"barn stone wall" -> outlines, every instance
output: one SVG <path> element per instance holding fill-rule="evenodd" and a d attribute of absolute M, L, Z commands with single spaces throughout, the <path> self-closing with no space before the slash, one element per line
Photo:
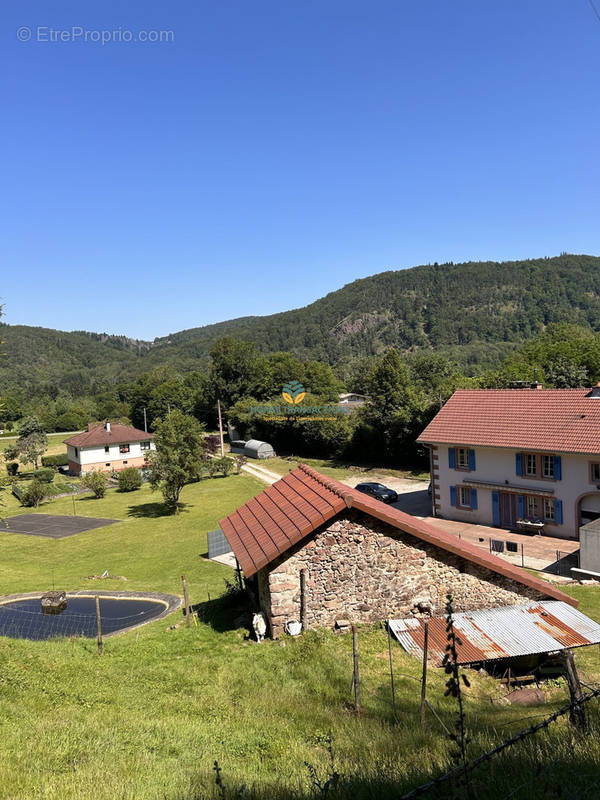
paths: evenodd
<path fill-rule="evenodd" d="M 454 610 L 458 612 L 520 603 L 543 597 L 540 593 L 420 540 L 362 513 L 350 510 L 321 528 L 309 538 L 258 573 L 259 602 L 270 623 L 272 635 L 278 638 L 286 621 L 300 618 L 300 570 L 306 569 L 306 614 L 308 627 L 331 626 L 338 619 L 346 619 L 356 623 L 373 622 L 390 616 L 403 617 L 413 614 L 423 616 L 443 614 L 448 591 L 452 594 Z"/>

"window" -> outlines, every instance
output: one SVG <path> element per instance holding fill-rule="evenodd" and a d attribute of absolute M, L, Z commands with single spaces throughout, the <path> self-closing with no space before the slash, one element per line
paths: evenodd
<path fill-rule="evenodd" d="M 543 512 L 544 520 L 552 522 L 555 520 L 555 502 L 553 498 L 544 498 L 543 503 L 544 508 Z"/>
<path fill-rule="evenodd" d="M 119 447 L 119 451 L 121 454 L 130 452 L 130 445 L 128 444 L 121 444 Z"/>
<path fill-rule="evenodd" d="M 590 464 L 590 481 L 594 483 L 600 483 L 600 462 L 595 462 Z"/>
<path fill-rule="evenodd" d="M 109 462 L 105 464 L 106 467 L 110 467 L 110 462 Z"/>
<path fill-rule="evenodd" d="M 141 450 L 149 450 L 150 448 L 150 441 L 142 441 L 141 443 L 140 441 L 140 446 Z"/>
<path fill-rule="evenodd" d="M 544 478 L 553 479 L 554 477 L 554 457 L 550 455 L 542 455 L 542 475 Z"/>
<path fill-rule="evenodd" d="M 123 460 L 123 462 L 122 462 L 124 465 L 128 463 L 128 462 L 127 460 Z"/>
<path fill-rule="evenodd" d="M 105 445 L 104 450 L 107 455 L 110 451 L 110 449 L 109 445 Z"/>
<path fill-rule="evenodd" d="M 525 508 L 526 512 L 526 517 L 529 519 L 535 519 L 538 517 L 537 504 L 537 497 L 529 495 L 527 495 Z"/>
<path fill-rule="evenodd" d="M 516 455 L 516 475 L 521 476 L 544 480 L 560 481 L 562 478 L 561 456 L 552 454 L 519 452 Z"/>
<path fill-rule="evenodd" d="M 459 489 L 459 506 L 471 508 L 471 490 L 469 487 L 465 487 L 461 486 Z"/>
<path fill-rule="evenodd" d="M 77 447 L 74 448 L 74 453 L 76 459 L 78 456 L 79 452 Z"/>
<path fill-rule="evenodd" d="M 462 469 L 469 469 L 469 463 L 468 448 L 456 448 L 456 462 L 457 468 Z"/>
<path fill-rule="evenodd" d="M 525 456 L 525 474 L 528 476 L 536 476 L 537 472 L 537 461 L 536 454 L 528 453 Z"/>

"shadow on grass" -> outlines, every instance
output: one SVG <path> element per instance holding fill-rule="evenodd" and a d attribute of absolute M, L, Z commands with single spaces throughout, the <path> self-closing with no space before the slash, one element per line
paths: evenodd
<path fill-rule="evenodd" d="M 245 627 L 248 631 L 247 638 L 251 638 L 250 633 L 253 609 L 251 599 L 247 593 L 236 588 L 226 582 L 226 591 L 220 596 L 192 606 L 192 611 L 197 614 L 199 620 L 209 625 L 217 632 L 221 633 Z"/>
<path fill-rule="evenodd" d="M 153 519 L 163 517 L 175 517 L 179 514 L 189 512 L 190 504 L 182 503 L 178 504 L 177 512 L 163 502 L 150 502 L 128 507 L 127 516 L 134 518 L 149 518 Z"/>

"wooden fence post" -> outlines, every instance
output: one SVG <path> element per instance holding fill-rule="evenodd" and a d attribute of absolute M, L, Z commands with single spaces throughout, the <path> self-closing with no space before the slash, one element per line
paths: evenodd
<path fill-rule="evenodd" d="M 395 693 L 395 689 L 393 669 L 392 651 L 391 644 L 391 635 L 389 621 L 388 619 L 387 627 L 388 643 L 389 661 L 390 673 L 391 685 L 392 701 L 394 717 L 396 724 L 398 723 L 397 710 L 396 706 Z"/>
<path fill-rule="evenodd" d="M 569 719 L 571 724 L 580 730 L 585 730 L 587 727 L 587 720 L 584 706 L 582 702 L 583 694 L 574 661 L 572 650 L 564 650 L 562 653 L 562 659 L 565 667 L 566 677 L 570 695 L 571 702 L 579 704 L 570 708 Z"/>
<path fill-rule="evenodd" d="M 97 594 L 95 597 L 96 612 L 97 626 L 97 638 L 98 654 L 103 654 L 103 647 L 102 630 L 101 621 L 100 606 L 99 597 Z"/>
<path fill-rule="evenodd" d="M 357 714 L 360 713 L 360 686 L 358 650 L 358 639 L 357 628 L 354 623 L 352 626 L 353 652 L 353 678 L 354 698 L 355 710 Z"/>
<path fill-rule="evenodd" d="M 422 669 L 421 696 L 420 708 L 421 728 L 423 731 L 425 728 L 425 716 L 426 694 L 427 671 L 428 649 L 428 622 L 426 622 L 424 626 L 423 664 Z"/>
<path fill-rule="evenodd" d="M 189 600 L 185 575 L 182 575 L 181 577 L 183 589 L 186 620 L 186 626 L 190 627 L 191 621 L 191 617 L 189 604 Z"/>
<path fill-rule="evenodd" d="M 306 620 L 306 573 L 306 569 L 300 569 L 300 613 L 302 628 L 303 633 L 307 629 Z"/>

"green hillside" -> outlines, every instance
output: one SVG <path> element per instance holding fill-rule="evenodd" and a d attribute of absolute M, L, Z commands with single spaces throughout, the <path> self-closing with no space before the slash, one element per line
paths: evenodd
<path fill-rule="evenodd" d="M 0 333 L 6 355 L 0 370 L 0 390 L 14 384 L 33 388 L 47 384 L 58 385 L 75 392 L 94 385 L 124 382 L 155 366 L 168 363 L 185 371 L 205 367 L 210 349 L 219 336 L 229 335 L 254 342 L 263 353 L 285 350 L 304 358 L 314 358 L 334 363 L 356 356 L 372 355 L 392 345 L 408 350 L 431 346 L 463 361 L 497 362 L 514 345 L 530 338 L 551 322 L 570 322 L 595 331 L 600 330 L 600 257 L 564 254 L 558 257 L 512 262 L 475 262 L 426 265 L 400 271 L 389 271 L 357 280 L 303 308 L 261 317 L 245 317 L 175 333 L 148 343 L 115 336 L 80 332 L 66 333 L 40 328 L 1 325 Z"/>

